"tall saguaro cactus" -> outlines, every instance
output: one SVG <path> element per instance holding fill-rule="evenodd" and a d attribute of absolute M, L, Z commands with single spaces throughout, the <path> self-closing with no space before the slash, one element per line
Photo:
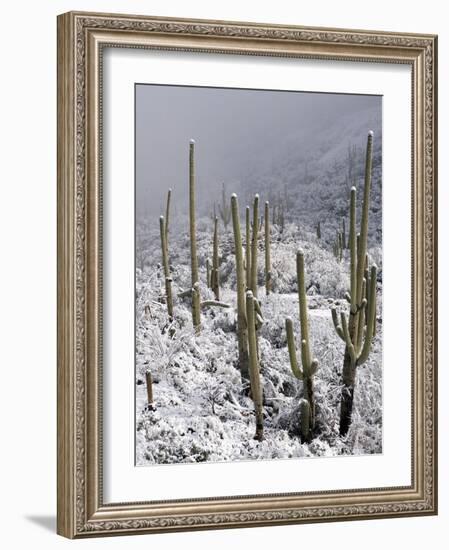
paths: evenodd
<path fill-rule="evenodd" d="M 196 237 L 195 199 L 195 142 L 192 138 L 189 144 L 189 206 L 190 228 L 190 241 L 191 263 L 191 276 L 192 298 L 192 319 L 194 328 L 196 332 L 200 331 L 201 324 L 200 301 L 197 248 Z"/>
<path fill-rule="evenodd" d="M 262 441 L 264 437 L 263 430 L 263 395 L 260 378 L 256 331 L 257 299 L 254 298 L 253 294 L 250 290 L 246 292 L 246 313 L 248 329 L 249 372 L 250 378 L 252 398 L 255 406 L 256 422 L 256 429 L 255 440 Z"/>
<path fill-rule="evenodd" d="M 270 238 L 270 227 L 269 206 L 269 202 L 267 201 L 265 202 L 264 217 L 264 224 L 265 246 L 265 283 L 266 295 L 268 296 L 270 293 L 272 285 L 271 274 L 271 261 Z"/>
<path fill-rule="evenodd" d="M 189 207 L 190 229 L 190 240 L 191 262 L 191 284 L 192 288 L 199 279 L 198 274 L 198 259 L 197 254 L 196 231 L 196 226 L 195 203 L 196 199 L 195 192 L 195 141 L 191 138 L 189 146 Z"/>
<path fill-rule="evenodd" d="M 309 333 L 307 302 L 305 289 L 304 266 L 304 254 L 302 250 L 298 250 L 296 260 L 298 292 L 301 333 L 301 356 L 302 370 L 298 365 L 293 327 L 291 318 L 286 318 L 286 327 L 287 339 L 290 362 L 293 374 L 299 379 L 303 381 L 303 399 L 300 405 L 300 411 L 301 417 L 300 421 L 301 437 L 303 441 L 308 442 L 311 440 L 313 431 L 315 424 L 315 406 L 313 377 L 317 370 L 318 366 L 318 361 L 312 358 Z"/>
<path fill-rule="evenodd" d="M 172 188 L 168 189 L 166 205 L 165 222 L 165 229 L 167 244 L 168 245 L 169 224 L 170 214 L 170 210 L 171 200 Z"/>
<path fill-rule="evenodd" d="M 218 218 L 216 217 L 214 221 L 213 249 L 212 269 L 211 274 L 211 287 L 217 301 L 221 300 L 220 299 L 220 291 L 219 287 L 220 283 L 219 268 L 218 240 Z"/>
<path fill-rule="evenodd" d="M 239 365 L 242 377 L 249 378 L 248 361 L 248 347 L 245 291 L 245 279 L 242 242 L 240 224 L 238 199 L 236 193 L 231 196 L 231 208 L 233 225 L 235 252 L 237 287 L 237 332 L 239 356 Z"/>
<path fill-rule="evenodd" d="M 346 435 L 351 424 L 355 384 L 357 367 L 361 365 L 368 359 L 375 330 L 377 265 L 372 266 L 367 280 L 367 265 L 366 259 L 372 164 L 372 147 L 373 133 L 369 132 L 367 141 L 366 156 L 364 193 L 359 236 L 356 232 L 356 188 L 352 187 L 350 197 L 350 215 L 349 238 L 350 260 L 350 294 L 346 296 L 350 302 L 349 320 L 343 311 L 339 319 L 336 309 L 332 308 L 332 317 L 337 333 L 345 343 L 345 350 L 342 375 L 343 381 L 340 416 L 340 435 Z"/>
<path fill-rule="evenodd" d="M 346 224 L 344 216 L 342 219 L 342 229 L 341 233 L 342 245 L 342 249 L 347 249 L 348 245 L 347 247 L 346 230 Z"/>
<path fill-rule="evenodd" d="M 258 282 L 257 273 L 258 261 L 257 263 L 258 255 L 258 246 L 259 224 L 259 196 L 257 193 L 254 198 L 253 207 L 252 239 L 251 244 L 251 283 L 250 288 L 252 291 L 255 299 L 257 299 L 258 291 Z"/>
<path fill-rule="evenodd" d="M 250 211 L 250 207 L 246 206 L 245 212 L 246 214 L 245 223 L 246 221 L 245 244 L 245 257 L 246 279 L 246 286 L 248 289 L 251 288 L 251 230 Z"/>
<path fill-rule="evenodd" d="M 170 274 L 169 264 L 168 259 L 168 249 L 167 238 L 166 225 L 165 221 L 164 216 L 160 216 L 160 236 L 161 240 L 162 260 L 163 269 L 164 273 L 165 287 L 166 300 L 168 315 L 170 320 L 174 319 L 173 318 L 173 306 L 172 289 L 171 285 L 172 281 Z"/>

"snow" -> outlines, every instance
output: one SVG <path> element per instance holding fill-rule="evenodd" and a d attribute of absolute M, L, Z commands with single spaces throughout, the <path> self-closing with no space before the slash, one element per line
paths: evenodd
<path fill-rule="evenodd" d="M 287 223 L 282 234 L 277 226 L 272 225 L 271 244 L 273 293 L 266 297 L 264 285 L 263 233 L 259 243 L 258 291 L 264 322 L 258 333 L 261 379 L 264 397 L 264 442 L 254 441 L 255 427 L 254 406 L 249 394 L 249 383 L 242 378 L 238 369 L 238 353 L 236 331 L 236 281 L 233 233 L 220 225 L 220 300 L 230 305 L 229 309 L 213 307 L 201 309 L 201 333 L 195 334 L 192 324 L 190 298 L 179 298 L 178 293 L 190 288 L 190 240 L 184 219 L 171 220 L 168 242 L 174 301 L 174 320 L 169 321 L 163 298 L 165 290 L 158 228 L 153 219 L 138 227 L 138 256 L 143 260 L 136 270 L 136 453 L 138 465 L 322 456 L 380 453 L 382 449 L 382 326 L 380 320 L 370 359 L 358 370 L 352 426 L 344 439 L 338 433 L 341 379 L 344 345 L 336 333 L 331 320 L 330 308 L 348 309 L 344 296 L 349 284 L 348 253 L 339 263 L 328 248 L 304 228 L 293 223 Z M 315 437 L 310 444 L 302 443 L 299 436 L 299 407 L 303 394 L 302 382 L 295 378 L 290 367 L 286 342 L 285 319 L 291 316 L 298 347 L 300 342 L 299 311 L 296 281 L 296 252 L 300 246 L 304 252 L 312 355 L 320 362 L 315 377 L 316 423 Z M 201 300 L 214 300 L 214 295 L 206 285 L 206 259 L 211 257 L 213 224 L 208 218 L 200 218 L 197 224 L 197 239 Z M 153 407 L 147 405 L 145 374 L 148 370 L 152 373 L 154 402 Z"/>

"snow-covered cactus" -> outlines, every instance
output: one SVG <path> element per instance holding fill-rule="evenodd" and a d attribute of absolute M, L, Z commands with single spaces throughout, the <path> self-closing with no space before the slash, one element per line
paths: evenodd
<path fill-rule="evenodd" d="M 196 238 L 195 198 L 195 141 L 191 138 L 189 145 L 189 207 L 190 229 L 190 241 L 191 263 L 192 309 L 192 319 L 194 328 L 197 333 L 200 331 L 201 324 L 200 313 L 200 292 L 199 287 L 197 247 Z"/>
<path fill-rule="evenodd" d="M 196 333 L 199 333 L 201 329 L 201 308 L 200 293 L 199 282 L 196 282 L 192 288 L 192 317 L 194 329 Z"/>
<path fill-rule="evenodd" d="M 367 141 L 366 156 L 364 193 L 360 229 L 360 234 L 356 234 L 356 188 L 352 187 L 350 197 L 350 215 L 349 238 L 350 260 L 350 292 L 347 296 L 350 306 L 349 317 L 342 311 L 339 317 L 336 310 L 332 308 L 332 317 L 336 331 L 345 343 L 345 350 L 342 375 L 343 381 L 343 387 L 341 399 L 340 424 L 340 435 L 346 435 L 351 422 L 357 366 L 361 365 L 368 359 L 375 330 L 376 306 L 377 266 L 372 264 L 368 277 L 367 254 L 368 219 L 369 215 L 372 163 L 372 149 L 373 133 L 369 132 Z"/>
<path fill-rule="evenodd" d="M 218 302 L 220 299 L 220 284 L 219 265 L 218 242 L 218 218 L 216 217 L 214 221 L 213 247 L 213 254 L 211 276 L 211 283 L 210 287 L 214 293 L 215 298 Z"/>
<path fill-rule="evenodd" d="M 226 188 L 224 183 L 222 183 L 222 195 L 221 204 L 219 204 L 218 208 L 221 219 L 225 227 L 226 229 L 231 219 L 231 209 L 227 200 L 226 193 Z"/>
<path fill-rule="evenodd" d="M 168 245 L 169 224 L 171 199 L 172 190 L 171 187 L 168 191 L 167 196 L 166 206 L 165 221 L 165 228 L 167 247 Z"/>
<path fill-rule="evenodd" d="M 189 207 L 190 229 L 190 240 L 191 262 L 191 284 L 192 288 L 199 279 L 198 274 L 198 260 L 197 253 L 196 230 L 195 203 L 195 141 L 191 138 L 189 146 Z"/>
<path fill-rule="evenodd" d="M 265 245 L 265 287 L 267 297 L 270 293 L 272 284 L 271 277 L 271 268 L 270 233 L 269 203 L 268 201 L 265 202 L 264 217 L 264 223 Z"/>
<path fill-rule="evenodd" d="M 160 235 L 161 243 L 162 261 L 162 265 L 164 273 L 164 277 L 169 277 L 170 275 L 169 265 L 168 258 L 168 253 L 166 235 L 167 235 L 166 230 L 165 218 L 161 215 L 159 219 L 160 223 Z"/>
<path fill-rule="evenodd" d="M 303 398 L 308 404 L 301 404 L 301 419 L 300 423 L 301 431 L 301 437 L 303 441 L 309 442 L 312 437 L 312 433 L 315 423 L 315 407 L 313 381 L 313 377 L 317 370 L 318 366 L 318 361 L 312 357 L 309 334 L 307 301 L 305 289 L 304 268 L 304 254 L 302 250 L 298 250 L 296 259 L 298 292 L 300 321 L 301 331 L 301 359 L 302 369 L 299 365 L 297 360 L 295 340 L 293 330 L 293 324 L 291 318 L 286 318 L 286 327 L 287 339 L 290 362 L 293 374 L 299 379 L 303 381 Z"/>
<path fill-rule="evenodd" d="M 239 365 L 242 377 L 249 378 L 248 363 L 248 349 L 247 328 L 246 313 L 245 290 L 245 279 L 242 242 L 240 226 L 239 209 L 237 194 L 233 194 L 231 198 L 231 206 L 233 226 L 235 253 L 237 288 L 237 330 L 239 357 Z"/>
<path fill-rule="evenodd" d="M 258 280 L 257 276 L 258 258 L 258 246 L 259 224 L 259 196 L 257 193 L 254 198 L 253 207 L 252 239 L 251 244 L 251 274 L 250 285 L 249 289 L 253 291 L 254 298 L 257 298 L 258 292 Z"/>
<path fill-rule="evenodd" d="M 338 244 L 338 259 L 340 262 L 342 261 L 344 244 L 343 234 L 340 232 L 339 231 L 337 240 Z"/>
<path fill-rule="evenodd" d="M 245 258 L 246 280 L 246 287 L 249 288 L 251 287 L 251 230 L 250 211 L 250 207 L 247 205 L 245 211 L 246 215 L 245 220 L 246 224 L 245 241 Z"/>
<path fill-rule="evenodd" d="M 145 374 L 146 381 L 147 395 L 147 406 L 149 410 L 154 410 L 153 388 L 153 384 L 151 372 L 147 371 Z"/>
<path fill-rule="evenodd" d="M 335 240 L 333 244 L 333 253 L 336 259 L 341 262 L 343 257 L 343 239 L 342 234 L 341 232 L 337 230 L 336 236 Z"/>
<path fill-rule="evenodd" d="M 256 429 L 255 440 L 262 441 L 264 437 L 263 432 L 263 393 L 260 378 L 257 341 L 256 328 L 256 314 L 257 316 L 256 306 L 257 300 L 249 289 L 246 293 L 246 313 L 248 328 L 249 371 L 252 397 L 254 403 L 256 419 Z"/>
<path fill-rule="evenodd" d="M 168 315 L 170 320 L 174 319 L 173 318 L 173 303 L 172 290 L 171 286 L 172 280 L 170 274 L 169 264 L 168 259 L 168 253 L 167 236 L 166 225 L 165 221 L 164 216 L 160 216 L 160 236 L 161 240 L 162 262 L 164 272 L 165 286 L 165 295 Z"/>
<path fill-rule="evenodd" d="M 173 302 L 172 285 L 173 279 L 170 277 L 166 277 L 165 280 L 166 293 L 167 301 L 167 310 L 170 323 L 173 319 Z"/>
<path fill-rule="evenodd" d="M 279 224 L 278 222 L 279 228 L 281 233 L 283 233 L 285 225 L 285 206 L 283 202 L 280 203 L 279 212 Z"/>
<path fill-rule="evenodd" d="M 211 288 L 211 263 L 209 258 L 207 258 L 206 261 L 206 279 L 207 287 L 210 288 Z"/>

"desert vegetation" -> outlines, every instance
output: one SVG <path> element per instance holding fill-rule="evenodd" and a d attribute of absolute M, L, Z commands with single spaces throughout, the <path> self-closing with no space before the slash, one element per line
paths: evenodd
<path fill-rule="evenodd" d="M 240 205 L 241 198 L 223 182 L 219 202 L 211 200 L 207 213 L 199 214 L 196 199 L 196 145 L 192 138 L 188 146 L 188 195 L 187 216 L 173 217 L 170 207 L 175 194 L 170 188 L 158 222 L 147 217 L 137 228 L 136 299 L 136 415 L 138 464 L 216 461 L 343 455 L 381 452 L 382 430 L 381 299 L 382 281 L 379 215 L 380 155 L 373 145 L 373 132 L 368 132 L 366 142 L 350 148 L 335 170 L 345 175 L 341 186 L 333 185 L 334 203 L 340 205 L 334 216 L 328 217 L 333 208 L 316 209 L 315 217 L 297 210 L 294 195 L 296 187 L 280 182 L 276 190 L 263 184 Z M 314 196 L 320 192 L 320 185 L 311 185 L 311 165 L 302 179 Z M 360 171 L 357 152 L 364 148 L 364 166 Z"/>

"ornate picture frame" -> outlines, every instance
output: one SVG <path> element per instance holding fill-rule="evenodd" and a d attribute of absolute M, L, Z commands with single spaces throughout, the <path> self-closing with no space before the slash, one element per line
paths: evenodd
<path fill-rule="evenodd" d="M 69 12 L 58 17 L 58 510 L 57 529 L 59 534 L 71 538 L 112 535 L 274 525 L 312 522 L 428 515 L 437 514 L 437 36 L 430 35 L 269 25 L 249 23 L 162 18 L 141 16 Z M 411 175 L 411 250 L 412 308 L 406 314 L 411 320 L 411 445 L 410 454 L 411 484 L 403 486 L 296 492 L 256 494 L 153 500 L 150 490 L 146 501 L 108 502 L 104 501 L 103 434 L 103 277 L 103 183 L 102 128 L 103 53 L 106 48 L 116 48 L 249 56 L 406 65 L 411 68 Z"/>

